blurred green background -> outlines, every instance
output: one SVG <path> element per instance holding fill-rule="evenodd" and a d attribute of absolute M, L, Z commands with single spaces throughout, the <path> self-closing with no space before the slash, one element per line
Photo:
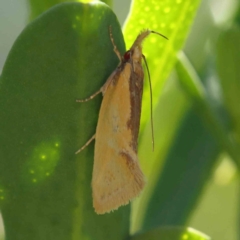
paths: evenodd
<path fill-rule="evenodd" d="M 225 56 L 222 52 L 218 52 L 217 48 L 218 44 L 225 44 L 218 41 L 219 37 L 225 29 L 229 28 L 236 14 L 238 7 L 238 1 L 230 0 L 217 0 L 209 1 L 205 0 L 200 3 L 198 12 L 184 47 L 184 51 L 194 67 L 201 79 L 205 79 L 203 83 L 207 91 L 212 105 L 223 111 L 222 117 L 226 123 L 233 121 L 228 119 L 229 115 L 224 113 L 225 107 L 217 105 L 226 105 L 231 109 L 231 102 L 225 101 L 228 103 L 222 104 L 224 98 L 215 70 L 217 54 Z M 188 226 L 192 227 L 207 234 L 214 239 L 231 240 L 237 239 L 239 228 L 238 222 L 239 214 L 238 200 L 239 188 L 239 181 L 237 177 L 237 169 L 235 164 L 226 152 L 222 151 L 217 157 L 218 159 L 210 180 L 204 187 L 202 195 L 198 202 L 196 209 L 192 213 Z M 18 1 L 0 0 L 0 34 L 1 38 L 0 45 L 0 70 L 2 68 L 8 53 L 13 43 L 27 23 L 29 15 L 28 6 L 26 0 Z M 113 9 L 122 25 L 128 13 L 130 6 L 130 1 L 126 0 L 115 0 L 113 3 Z M 169 79 L 170 82 L 173 81 L 176 72 L 173 72 Z M 232 39 L 233 49 L 239 41 L 234 42 L 234 33 Z M 176 100 L 173 95 L 171 102 L 174 106 Z M 0 227 L 0 231 L 3 236 L 3 227 L 1 222 Z M 165 86 L 164 94 L 167 94 L 168 86 Z M 217 62 L 224 68 L 224 62 Z M 238 88 L 234 84 L 232 88 Z M 231 30 L 227 35 L 231 35 Z M 240 55 L 240 51 L 235 53 Z M 235 102 L 239 107 L 239 102 Z M 217 74 L 225 74 L 221 72 Z M 135 226 L 136 230 L 139 227 Z M 149 146 L 151 141 L 149 139 Z"/>

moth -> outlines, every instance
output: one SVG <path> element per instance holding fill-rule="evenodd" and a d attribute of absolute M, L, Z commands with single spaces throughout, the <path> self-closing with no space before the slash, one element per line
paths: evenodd
<path fill-rule="evenodd" d="M 122 56 L 115 45 L 111 29 L 111 26 L 109 29 L 111 41 L 113 45 L 113 49 L 119 59 L 120 63 L 116 69 L 109 77 L 103 86 L 95 93 L 88 98 L 81 100 L 77 100 L 77 102 L 85 102 L 90 100 L 102 92 L 103 98 L 100 109 L 96 132 L 86 144 L 76 152 L 76 154 L 80 152 L 95 139 L 95 143 L 94 162 L 92 178 L 92 186 L 93 206 L 97 214 L 102 214 L 113 211 L 121 206 L 129 203 L 129 201 L 138 196 L 144 188 L 145 182 L 145 178 L 139 164 L 137 153 L 142 99 L 144 74 L 142 63 L 142 59 L 146 60 L 142 52 L 142 41 L 151 33 L 155 33 L 167 39 L 166 37 L 159 33 L 149 30 L 145 30 L 140 33 L 129 50 Z"/>

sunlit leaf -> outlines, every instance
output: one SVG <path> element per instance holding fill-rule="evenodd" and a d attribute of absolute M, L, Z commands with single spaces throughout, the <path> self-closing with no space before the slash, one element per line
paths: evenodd
<path fill-rule="evenodd" d="M 146 28 L 157 31 L 166 36 L 170 40 L 166 40 L 157 35 L 152 35 L 145 41 L 143 53 L 146 55 L 151 75 L 152 83 L 154 92 L 153 93 L 153 103 L 155 107 L 167 77 L 172 69 L 176 60 L 176 53 L 182 48 L 195 15 L 200 1 L 198 0 L 164 0 L 160 1 L 152 0 L 134 0 L 127 20 L 124 29 L 124 35 L 127 48 L 129 48 L 141 30 Z M 149 87 L 145 87 L 143 98 L 142 123 L 144 126 L 149 118 L 150 106 Z"/>

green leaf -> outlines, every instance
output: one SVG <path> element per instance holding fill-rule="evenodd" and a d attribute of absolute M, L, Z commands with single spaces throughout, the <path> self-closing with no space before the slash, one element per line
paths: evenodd
<path fill-rule="evenodd" d="M 210 237 L 209 237 L 202 233 L 191 228 L 177 227 L 163 227 L 161 228 L 153 229 L 153 230 L 143 233 L 137 234 L 130 239 L 133 240 L 160 240 L 158 239 L 165 240 L 185 240 L 183 239 L 192 240 L 210 240 Z"/>
<path fill-rule="evenodd" d="M 153 105 L 156 106 L 161 92 L 166 80 L 176 61 L 176 53 L 182 48 L 193 20 L 199 4 L 200 0 L 164 0 L 160 1 L 150 0 L 133 0 L 131 11 L 125 25 L 124 34 L 127 47 L 128 49 L 135 39 L 138 33 L 143 29 L 149 28 L 152 30 L 157 31 L 169 38 L 168 41 L 156 35 L 153 35 L 145 42 L 143 52 L 147 59 L 150 71 L 153 89 Z M 149 119 L 150 105 L 149 87 L 145 87 L 143 97 L 143 103 L 141 121 L 144 127 L 148 119 Z"/>
<path fill-rule="evenodd" d="M 152 171 L 156 179 L 151 179 L 153 187 L 150 195 L 147 200 L 145 212 L 141 227 L 141 229 L 148 229 L 159 226 L 174 225 L 186 225 L 198 201 L 202 194 L 204 188 L 210 177 L 215 166 L 220 149 L 218 144 L 213 137 L 195 109 L 190 108 L 180 120 L 181 124 L 165 156 L 164 163 L 163 161 L 160 169 L 157 165 Z"/>
<path fill-rule="evenodd" d="M 113 213 L 102 216 L 97 216 L 92 207 L 91 184 L 91 179 L 93 164 L 93 143 L 76 156 L 75 152 L 94 134 L 101 96 L 87 103 L 75 103 L 77 98 L 86 98 L 100 88 L 110 74 L 116 67 L 119 61 L 114 53 L 108 30 L 110 24 L 112 26 L 114 39 L 122 53 L 125 49 L 121 29 L 114 13 L 103 3 L 90 4 L 74 3 L 64 3 L 54 7 L 40 16 L 25 28 L 12 47 L 2 72 L 0 94 L 0 109 L 1 113 L 0 128 L 0 204 L 5 228 L 6 238 L 10 240 L 47 239 L 123 239 L 128 235 L 130 206 L 124 207 Z"/>
<path fill-rule="evenodd" d="M 178 73 L 180 82 L 184 90 L 188 95 L 193 102 L 195 106 L 210 129 L 216 140 L 218 141 L 225 151 L 227 151 L 231 157 L 235 160 L 236 164 L 239 165 L 240 163 L 240 153 L 238 149 L 238 146 L 232 137 L 229 137 L 226 128 L 223 124 L 227 125 L 221 121 L 215 112 L 211 105 L 209 101 L 209 97 L 206 92 L 202 84 L 190 63 L 187 59 L 184 54 L 179 54 L 179 60 L 176 65 L 176 69 Z"/>
<path fill-rule="evenodd" d="M 240 144 L 240 110 L 239 106 L 240 98 L 240 70 L 239 66 L 240 58 L 240 30 L 239 26 L 234 26 L 222 32 L 219 38 L 217 44 L 217 68 L 225 102 L 228 111 L 231 117 L 232 123 L 232 130 L 239 144 Z"/>

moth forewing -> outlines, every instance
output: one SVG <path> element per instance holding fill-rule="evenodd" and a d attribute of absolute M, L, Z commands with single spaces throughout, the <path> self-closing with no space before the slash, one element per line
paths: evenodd
<path fill-rule="evenodd" d="M 145 183 L 143 174 L 139 166 L 137 156 L 135 138 L 138 137 L 133 135 L 133 131 L 138 132 L 138 129 L 132 129 L 132 111 L 131 102 L 130 81 L 132 72 L 132 68 L 131 64 L 127 62 L 120 65 L 111 83 L 108 87 L 105 93 L 100 110 L 98 123 L 96 132 L 95 153 L 95 159 L 93 171 L 92 187 L 93 191 L 93 204 L 96 212 L 100 214 L 111 211 L 118 208 L 119 206 L 127 204 L 131 199 L 139 195 Z"/>
<path fill-rule="evenodd" d="M 145 178 L 140 168 L 137 155 L 138 137 L 140 121 L 142 95 L 143 87 L 143 71 L 141 63 L 141 47 L 137 46 L 131 50 L 131 56 L 123 61 L 115 72 L 105 93 L 100 110 L 98 123 L 96 132 L 95 153 L 95 159 L 92 184 L 93 194 L 93 204 L 96 212 L 100 214 L 110 211 L 128 203 L 132 199 L 139 195 L 145 184 Z"/>
<path fill-rule="evenodd" d="M 114 46 L 114 50 L 120 61 L 120 63 L 116 70 L 112 73 L 103 87 L 91 96 L 96 96 L 99 92 L 103 92 L 103 99 L 101 104 L 95 137 L 95 143 L 94 162 L 92 178 L 93 204 L 96 213 L 101 214 L 114 210 L 123 205 L 127 204 L 134 198 L 140 194 L 145 184 L 145 177 L 139 165 L 137 154 L 139 128 L 140 124 L 141 106 L 143 87 L 143 81 L 144 75 L 142 65 L 142 42 L 150 33 L 155 32 L 148 30 L 143 31 L 137 38 L 130 49 L 122 57 L 114 42 L 110 28 L 110 38 Z M 90 142 L 91 138 L 78 152 L 84 149 Z M 94 98 L 90 96 L 87 100 Z"/>

